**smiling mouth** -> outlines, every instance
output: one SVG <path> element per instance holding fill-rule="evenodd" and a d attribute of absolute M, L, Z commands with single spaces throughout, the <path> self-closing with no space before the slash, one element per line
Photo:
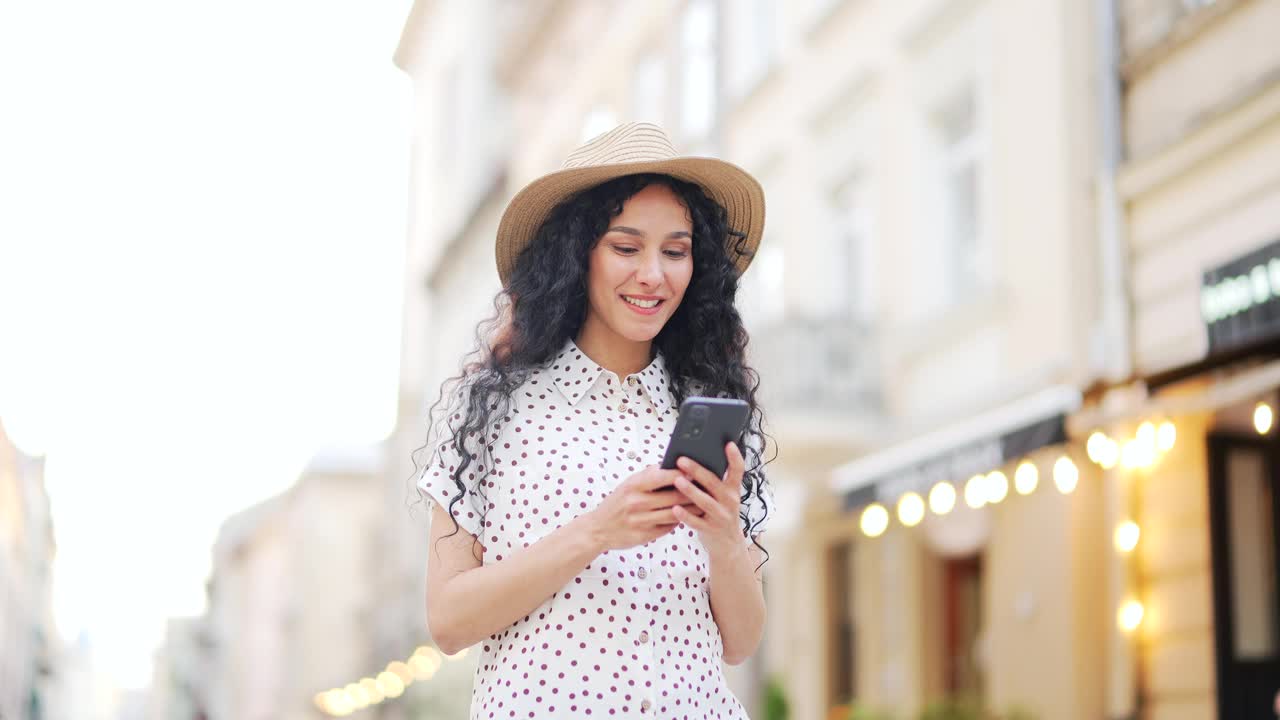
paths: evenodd
<path fill-rule="evenodd" d="M 653 309 L 663 302 L 661 299 L 649 299 L 647 300 L 639 299 L 624 295 L 622 297 L 624 301 L 633 306 L 643 309 Z"/>

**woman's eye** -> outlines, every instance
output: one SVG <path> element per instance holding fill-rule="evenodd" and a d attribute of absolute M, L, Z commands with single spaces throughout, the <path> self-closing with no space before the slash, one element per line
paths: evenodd
<path fill-rule="evenodd" d="M 614 249 L 615 251 L 625 255 L 629 255 L 633 254 L 638 251 L 636 248 L 627 246 L 616 246 L 615 244 Z"/>
<path fill-rule="evenodd" d="M 666 251 L 667 256 L 673 259 L 682 259 L 688 256 L 685 251 L 676 250 Z"/>

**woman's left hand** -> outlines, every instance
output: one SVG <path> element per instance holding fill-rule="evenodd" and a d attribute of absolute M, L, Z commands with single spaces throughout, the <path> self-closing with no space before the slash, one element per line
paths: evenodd
<path fill-rule="evenodd" d="M 735 443 L 731 442 L 725 446 L 728 468 L 724 479 L 716 477 L 714 473 L 687 457 L 679 457 L 677 466 L 686 477 L 678 477 L 674 485 L 704 513 L 701 518 L 680 506 L 673 507 L 673 513 L 680 522 L 696 530 L 709 553 L 721 556 L 735 551 L 744 546 L 741 521 L 739 516 L 741 503 L 741 487 L 744 471 L 744 459 Z M 701 489 L 687 478 L 694 478 L 705 490 Z"/>

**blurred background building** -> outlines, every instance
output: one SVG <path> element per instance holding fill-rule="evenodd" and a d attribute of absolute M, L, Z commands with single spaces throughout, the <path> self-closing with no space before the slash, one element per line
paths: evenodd
<path fill-rule="evenodd" d="M 23 718 L 37 720 L 53 717 L 60 708 L 52 707 L 56 678 L 55 674 L 59 643 L 53 622 L 51 569 L 55 552 L 54 533 L 44 481 L 43 459 L 28 456 L 11 441 L 0 423 L 0 718 Z"/>
<path fill-rule="evenodd" d="M 1280 367 L 1280 0 L 520 0 L 415 1 L 393 56 L 414 87 L 398 425 L 383 444 L 322 452 L 288 491 L 227 519 L 214 549 L 206 616 L 170 620 L 144 714 L 154 720 L 364 717 L 465 718 L 475 658 L 436 652 L 425 625 L 426 512 L 411 486 L 423 457 L 426 418 L 442 381 L 456 373 L 499 289 L 491 250 L 501 209 L 526 181 L 558 167 L 569 149 L 622 121 L 660 122 L 684 152 L 719 155 L 751 171 L 766 188 L 769 226 L 740 298 L 778 458 L 768 467 L 780 510 L 765 537 L 768 623 L 760 652 L 727 675 L 753 717 L 803 719 L 958 717 L 979 706 L 1001 718 L 1191 720 L 1272 718 L 1280 679 L 1280 446 L 1274 425 Z M 0 718 L 92 717 L 73 703 L 97 692 L 84 643 L 59 648 L 50 625 L 48 568 L 54 548 L 40 465 L 0 441 Z"/>

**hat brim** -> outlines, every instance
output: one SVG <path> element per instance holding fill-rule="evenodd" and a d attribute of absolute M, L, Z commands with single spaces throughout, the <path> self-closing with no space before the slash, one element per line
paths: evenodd
<path fill-rule="evenodd" d="M 765 216 L 764 190 L 755 178 L 738 166 L 715 158 L 695 157 L 677 157 L 663 160 L 621 163 L 559 170 L 532 181 L 513 197 L 503 214 L 498 227 L 495 250 L 498 271 L 503 287 L 507 285 L 519 254 L 532 240 L 538 229 L 557 205 L 577 193 L 616 178 L 640 173 L 660 173 L 699 185 L 705 193 L 727 210 L 729 229 L 746 234 L 740 245 L 735 237 L 727 239 L 748 252 L 735 258 L 739 273 L 746 271 L 762 239 Z"/>

